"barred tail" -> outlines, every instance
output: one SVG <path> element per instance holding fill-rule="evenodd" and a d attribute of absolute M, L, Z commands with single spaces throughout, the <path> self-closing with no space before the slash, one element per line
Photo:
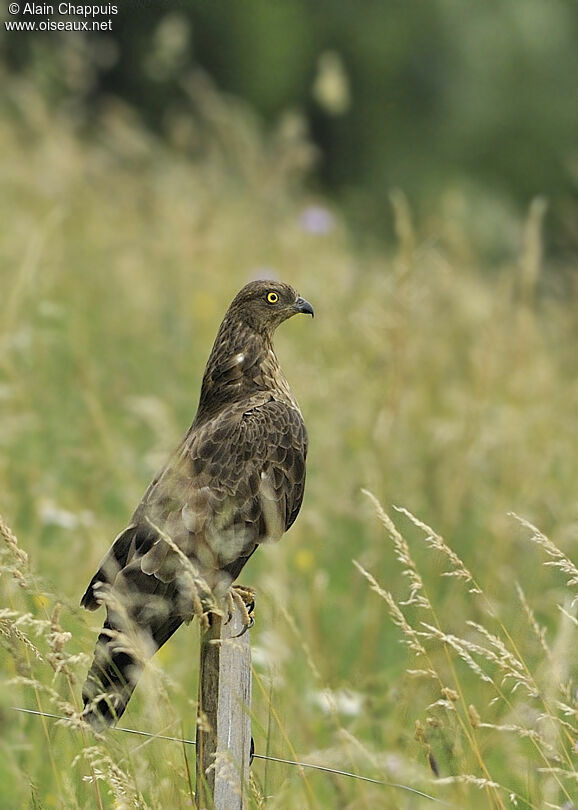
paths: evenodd
<path fill-rule="evenodd" d="M 140 587 L 127 588 L 120 594 L 111 589 L 102 596 L 107 608 L 107 618 L 96 644 L 93 661 L 88 673 L 82 692 L 84 707 L 83 716 L 95 729 L 99 730 L 115 724 L 124 712 L 146 663 L 173 634 L 183 622 L 182 613 L 176 609 L 174 585 L 160 584 L 154 578 L 141 574 L 137 577 Z"/>

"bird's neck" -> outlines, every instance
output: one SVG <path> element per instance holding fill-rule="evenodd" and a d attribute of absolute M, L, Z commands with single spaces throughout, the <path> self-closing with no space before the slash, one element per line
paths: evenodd
<path fill-rule="evenodd" d="M 260 392 L 270 392 L 275 397 L 296 405 L 288 384 L 280 367 L 272 345 L 272 334 L 258 332 L 241 321 L 226 318 L 219 331 L 209 358 L 203 379 L 199 404 L 197 419 L 209 417 L 220 409 L 224 403 L 230 404 L 247 400 Z"/>

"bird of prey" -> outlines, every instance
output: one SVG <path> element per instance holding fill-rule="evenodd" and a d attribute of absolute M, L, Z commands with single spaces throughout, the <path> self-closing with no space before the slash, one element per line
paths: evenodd
<path fill-rule="evenodd" d="M 98 729 L 114 724 L 124 711 L 145 663 L 172 635 L 181 624 L 222 604 L 238 575 L 259 544 L 278 541 L 296 520 L 304 493 L 307 435 L 302 415 L 273 350 L 272 339 L 276 327 L 296 313 L 314 314 L 313 307 L 286 283 L 259 280 L 245 285 L 233 300 L 220 327 L 205 369 L 196 418 L 166 465 L 151 482 L 126 529 L 118 535 L 82 597 L 81 605 L 91 611 L 104 604 L 108 612 L 83 689 L 84 718 Z"/>

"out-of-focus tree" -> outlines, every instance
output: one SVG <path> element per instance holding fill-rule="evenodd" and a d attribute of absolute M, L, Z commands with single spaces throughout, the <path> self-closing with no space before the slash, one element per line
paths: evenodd
<path fill-rule="evenodd" d="M 403 188 L 418 211 L 429 212 L 448 189 L 474 186 L 489 208 L 506 212 L 511 205 L 523 209 L 536 194 L 548 198 L 557 250 L 578 246 L 578 220 L 574 205 L 578 182 L 578 48 L 578 12 L 571 0 L 500 0 L 494 3 L 465 3 L 461 0 L 314 0 L 192 0 L 188 2 L 131 1 L 118 3 L 119 13 L 113 16 L 111 34 L 2 34 L 7 71 L 32 75 L 59 107 L 68 106 L 86 120 L 112 94 L 132 105 L 151 128 L 168 133 L 199 113 L 187 90 L 190 73 L 202 67 L 223 91 L 246 100 L 266 122 L 274 122 L 289 109 L 302 114 L 319 149 L 318 178 L 342 200 L 356 223 L 382 232 L 388 219 L 388 198 L 392 188 Z"/>

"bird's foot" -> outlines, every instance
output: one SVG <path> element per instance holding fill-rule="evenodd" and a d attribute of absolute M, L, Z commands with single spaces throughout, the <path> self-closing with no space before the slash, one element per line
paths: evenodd
<path fill-rule="evenodd" d="M 231 619 L 235 606 L 239 609 L 243 623 L 243 627 L 239 635 L 240 636 L 253 627 L 254 623 L 254 613 L 256 592 L 252 589 L 248 587 L 240 585 L 233 585 L 229 592 L 229 602 L 227 623 Z"/>

